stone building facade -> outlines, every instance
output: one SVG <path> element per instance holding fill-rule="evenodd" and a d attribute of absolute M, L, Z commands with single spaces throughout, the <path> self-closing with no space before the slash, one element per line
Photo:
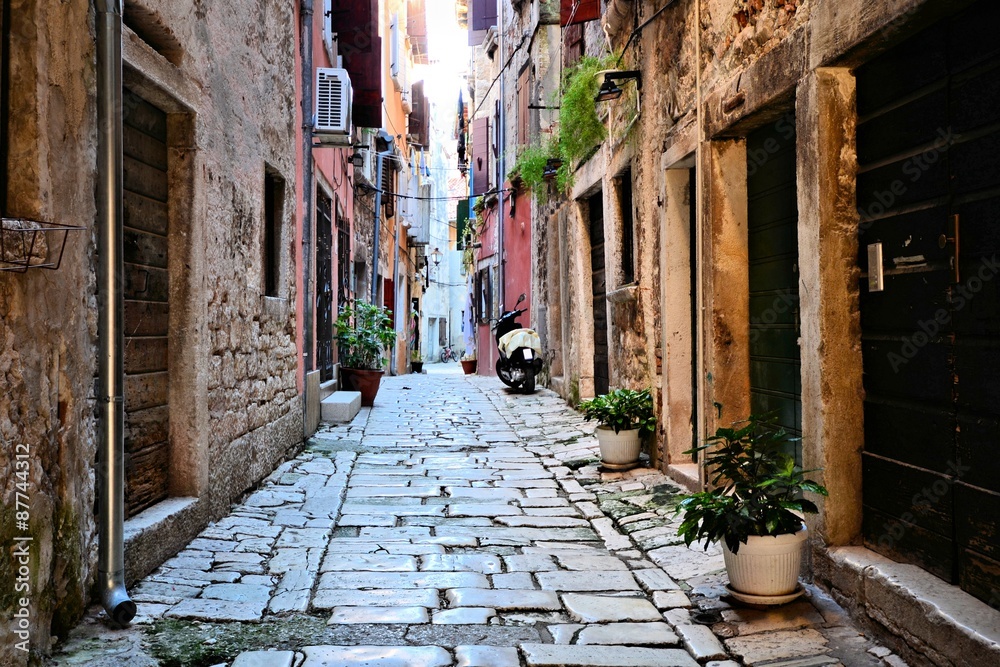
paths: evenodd
<path fill-rule="evenodd" d="M 654 388 L 661 429 L 653 453 L 654 463 L 693 489 L 705 483 L 704 470 L 684 451 L 721 427 L 755 412 L 776 411 L 783 426 L 803 440 L 795 455 L 804 468 L 819 468 L 830 493 L 812 524 L 810 575 L 910 662 L 922 666 L 996 663 L 1000 552 L 992 520 L 981 516 L 1000 499 L 988 459 L 1000 436 L 996 373 L 1000 335 L 995 277 L 995 209 L 997 52 L 987 34 L 997 11 L 990 3 L 900 0 L 871 3 L 779 0 L 601 0 L 599 17 L 581 26 L 585 54 L 615 53 L 612 70 L 638 70 L 642 79 L 618 82 L 626 93 L 616 101 L 598 103 L 609 137 L 575 169 L 574 185 L 552 215 L 536 214 L 538 301 L 551 356 L 552 386 L 571 402 L 617 386 Z"/>
<path fill-rule="evenodd" d="M 177 7 L 138 0 L 126 4 L 123 28 L 125 157 L 125 186 L 126 572 L 129 582 L 145 574 L 177 550 L 267 473 L 302 439 L 302 413 L 297 381 L 295 294 L 293 267 L 295 154 L 295 16 L 289 3 L 228 1 Z M 14 446 L 30 449 L 27 491 L 30 535 L 30 654 L 16 649 L 10 621 L 17 600 L 9 587 L 0 606 L 0 663 L 18 665 L 36 658 L 71 627 L 90 600 L 96 567 L 95 485 L 97 336 L 96 247 L 97 132 L 94 9 L 89 1 L 53 2 L 15 1 L 4 21 L 10 40 L 7 152 L 7 218 L 20 217 L 80 226 L 69 234 L 59 270 L 30 269 L 23 273 L 0 271 L 0 428 L 4 451 L 0 465 L 5 502 L 18 490 Z M 12 582 L 15 565 L 8 547 L 22 530 L 5 510 L 0 528 L 4 548 L 0 578 Z"/>

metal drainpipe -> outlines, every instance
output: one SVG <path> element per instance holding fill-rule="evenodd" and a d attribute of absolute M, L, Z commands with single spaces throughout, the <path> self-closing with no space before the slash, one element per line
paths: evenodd
<path fill-rule="evenodd" d="M 302 65 L 302 118 L 303 142 L 302 146 L 303 176 L 302 268 L 303 272 L 303 366 L 306 373 L 314 369 L 313 359 L 313 310 L 314 306 L 311 288 L 312 261 L 313 169 L 312 142 L 313 114 L 313 0 L 302 0 L 300 7 L 300 54 Z M 308 392 L 303 391 L 304 410 L 307 408 Z"/>
<path fill-rule="evenodd" d="M 371 304 L 376 306 L 377 302 L 378 286 L 377 282 L 379 253 L 379 246 L 380 224 L 382 189 L 383 175 L 383 162 L 386 152 L 377 152 L 376 189 L 374 216 L 373 250 L 372 259 L 372 274 L 371 297 Z"/>
<path fill-rule="evenodd" d="M 98 282 L 99 400 L 100 404 L 98 492 L 99 496 L 99 543 L 98 584 L 104 609 L 115 623 L 126 626 L 135 615 L 136 606 L 127 593 L 124 581 L 124 452 L 123 433 L 124 421 L 123 296 L 122 221 L 122 106 L 122 0 L 96 0 L 98 147 Z"/>
<path fill-rule="evenodd" d="M 497 178 L 498 188 L 498 228 L 497 235 L 499 260 L 498 275 L 498 297 L 499 309 L 498 316 L 505 311 L 505 266 L 506 262 L 504 224 L 505 143 L 506 139 L 505 124 L 505 78 L 502 70 L 499 82 L 499 118 L 498 147 L 499 153 L 497 161 L 498 174 Z M 504 65 L 504 0 L 499 0 L 498 5 L 498 42 L 499 62 L 502 69 Z"/>

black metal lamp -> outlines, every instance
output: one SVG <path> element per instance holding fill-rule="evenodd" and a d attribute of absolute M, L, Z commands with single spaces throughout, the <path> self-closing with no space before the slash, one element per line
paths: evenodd
<path fill-rule="evenodd" d="M 623 94 L 623 90 L 615 82 L 630 79 L 636 79 L 637 90 L 641 90 L 641 73 L 637 70 L 630 70 L 628 71 L 618 71 L 606 72 L 604 80 L 595 99 L 595 103 L 617 99 Z"/>
<path fill-rule="evenodd" d="M 361 168 L 364 164 L 364 156 L 361 151 L 369 149 L 365 146 L 361 145 L 354 145 L 352 148 L 354 152 L 348 158 L 354 167 Z"/>
<path fill-rule="evenodd" d="M 435 247 L 431 254 L 431 258 L 434 264 L 436 269 L 439 265 L 444 254 L 438 249 L 440 248 Z"/>

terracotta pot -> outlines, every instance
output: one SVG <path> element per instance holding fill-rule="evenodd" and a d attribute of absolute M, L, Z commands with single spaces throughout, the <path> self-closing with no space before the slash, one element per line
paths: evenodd
<path fill-rule="evenodd" d="M 598 426 L 595 432 L 598 440 L 602 463 L 606 468 L 618 470 L 626 470 L 637 466 L 641 450 L 641 442 L 638 429 L 624 429 L 617 433 L 611 428 L 604 426 Z"/>
<path fill-rule="evenodd" d="M 361 392 L 361 402 L 362 406 L 372 406 L 380 385 L 380 380 L 384 372 L 383 370 L 373 370 L 340 368 L 345 386 L 352 390 Z"/>
<path fill-rule="evenodd" d="M 474 374 L 477 369 L 477 360 L 462 360 L 461 363 L 465 374 Z"/>
<path fill-rule="evenodd" d="M 800 571 L 802 548 L 807 536 L 807 531 L 804 523 L 798 533 L 773 536 L 750 536 L 746 544 L 741 544 L 737 554 L 733 554 L 723 542 L 723 555 L 732 588 L 742 593 L 757 596 L 779 596 L 792 593 L 798 585 L 797 579 Z"/>

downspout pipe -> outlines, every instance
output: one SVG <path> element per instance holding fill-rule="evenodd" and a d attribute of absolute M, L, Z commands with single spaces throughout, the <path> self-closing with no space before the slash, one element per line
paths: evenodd
<path fill-rule="evenodd" d="M 380 225 L 384 159 L 387 151 L 379 151 L 377 154 L 376 177 L 376 185 L 374 212 L 374 223 L 372 259 L 371 298 L 371 304 L 376 306 L 378 295 L 378 285 L 377 281 L 379 256 Z"/>
<path fill-rule="evenodd" d="M 312 294 L 312 282 L 313 190 L 313 162 L 312 143 L 313 121 L 314 112 L 313 107 L 313 19 L 314 15 L 313 0 L 301 0 L 300 11 L 300 40 L 302 106 L 302 136 L 303 192 L 302 237 L 303 345 L 302 360 L 304 372 L 308 373 L 314 369 L 314 311 L 315 305 Z M 308 401 L 308 392 L 303 392 L 303 400 Z"/>
<path fill-rule="evenodd" d="M 122 168 L 122 0 L 95 0 L 97 43 L 98 178 L 98 342 L 99 346 L 98 393 L 100 415 L 99 430 L 99 468 L 98 473 L 99 533 L 98 582 L 101 601 L 108 616 L 120 626 L 127 625 L 136 614 L 136 606 L 126 591 L 124 570 L 124 390 L 123 271 L 123 173 Z"/>

